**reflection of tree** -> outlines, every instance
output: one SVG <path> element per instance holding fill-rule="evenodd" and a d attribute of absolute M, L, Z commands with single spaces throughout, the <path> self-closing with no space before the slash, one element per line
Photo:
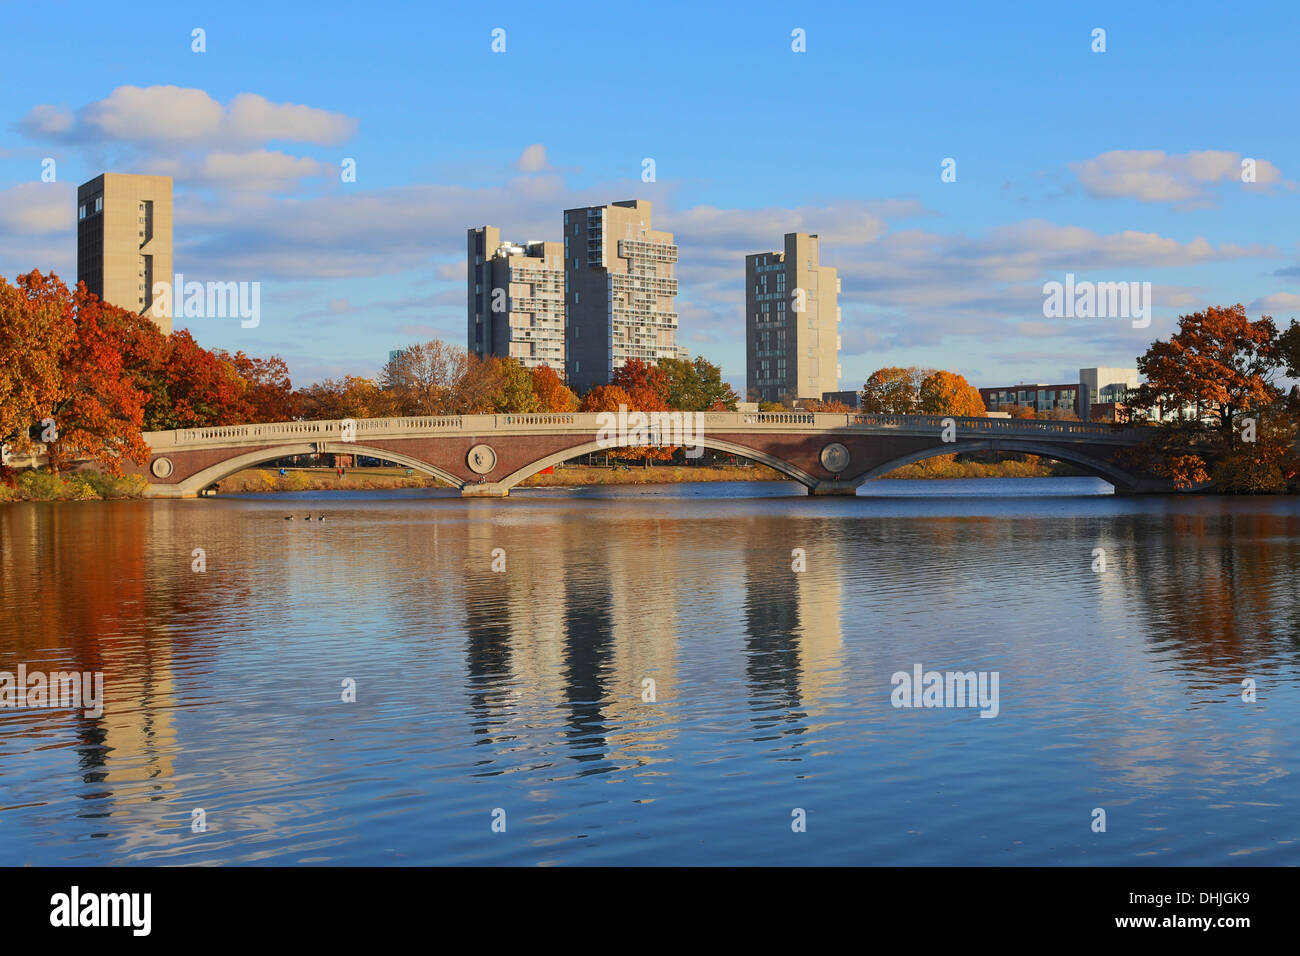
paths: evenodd
<path fill-rule="evenodd" d="M 1225 669 L 1242 672 L 1274 669 L 1277 665 L 1268 661 L 1284 647 L 1294 652 L 1300 620 L 1300 603 L 1294 583 L 1295 568 L 1300 565 L 1300 519 L 1293 515 L 1230 512 L 1204 515 L 1143 516 L 1136 522 L 1141 547 L 1133 581 L 1133 604 L 1154 643 L 1165 645 L 1182 660 L 1207 678 L 1221 679 Z"/>

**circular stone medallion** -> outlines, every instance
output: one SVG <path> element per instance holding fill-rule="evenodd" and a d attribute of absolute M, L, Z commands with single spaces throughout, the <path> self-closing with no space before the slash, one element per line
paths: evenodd
<path fill-rule="evenodd" d="M 848 466 L 850 459 L 850 454 L 845 445 L 836 442 L 828 444 L 821 450 L 820 457 L 821 464 L 829 472 L 836 474 L 840 473 Z"/>
<path fill-rule="evenodd" d="M 166 457 L 158 457 L 152 463 L 150 468 L 155 477 L 162 479 L 169 477 L 173 472 L 174 469 L 172 461 Z"/>
<path fill-rule="evenodd" d="M 467 463 L 470 469 L 477 474 L 483 475 L 489 473 L 496 467 L 497 457 L 491 446 L 484 444 L 478 444 L 470 449 L 467 456 Z"/>

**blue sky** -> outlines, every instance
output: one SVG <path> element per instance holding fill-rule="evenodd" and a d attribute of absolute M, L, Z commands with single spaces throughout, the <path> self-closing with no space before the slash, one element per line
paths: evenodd
<path fill-rule="evenodd" d="M 1233 10 L 1218 4 L 1000 4 L 982 11 L 972 4 L 603 4 L 483 5 L 259 3 L 109 5 L 5 2 L 0 120 L 0 275 L 42 268 L 75 279 L 75 185 L 104 170 L 174 175 L 176 268 L 189 279 L 262 282 L 262 324 L 253 329 L 227 318 L 187 320 L 201 344 L 286 357 L 297 384 L 344 373 L 375 374 L 391 348 L 436 336 L 464 345 L 464 230 L 489 222 L 512 239 L 558 239 L 563 208 L 638 197 L 654 201 L 654 227 L 675 232 L 680 250 L 679 340 L 744 385 L 743 255 L 778 248 L 786 231 L 819 232 L 824 261 L 842 274 L 842 388 L 856 387 L 879 366 L 921 364 L 961 371 L 976 385 L 1075 380 L 1079 366 L 1128 364 L 1184 312 L 1237 301 L 1284 322 L 1300 314 L 1296 37 L 1300 6 L 1278 3 Z M 1155 320 L 1144 330 L 1123 319 L 1044 319 L 1042 285 L 1070 273 L 1097 281 L 1151 281 Z M 1257 183 L 1240 182 L 1240 159 L 1256 159 Z M 339 182 L 342 159 L 356 159 L 357 182 Z M 41 182 L 43 158 L 57 160 L 57 182 Z M 791 52 L 792 29 L 805 30 L 807 53 Z M 955 159 L 957 182 L 941 182 L 941 161 Z M 1106 30 L 1106 53 L 1091 52 L 1093 28 Z M 641 182 L 643 158 L 655 159 L 657 182 Z M 191 52 L 193 28 L 206 31 L 206 53 Z M 491 52 L 491 31 L 506 30 L 506 52 Z"/>

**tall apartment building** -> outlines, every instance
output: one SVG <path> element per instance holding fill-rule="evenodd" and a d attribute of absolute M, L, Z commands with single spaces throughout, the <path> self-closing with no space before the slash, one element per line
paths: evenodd
<path fill-rule="evenodd" d="M 840 338 L 838 333 L 840 281 L 834 268 L 819 265 L 819 238 L 816 234 L 792 233 L 784 235 L 784 251 L 754 254 L 746 257 L 747 400 L 756 401 L 820 400 L 825 393 L 837 391 L 840 372 L 838 361 Z"/>
<path fill-rule="evenodd" d="M 172 219 L 172 177 L 105 173 L 77 187 L 78 213 L 77 242 L 78 254 L 78 277 L 100 300 L 139 313 L 148 313 L 165 335 L 172 331 L 172 310 L 168 301 L 159 301 L 159 308 L 154 310 L 154 282 L 173 282 Z"/>
<path fill-rule="evenodd" d="M 500 230 L 489 225 L 467 230 L 468 302 L 467 351 L 481 358 L 492 356 L 516 359 L 526 367 L 548 365 L 563 376 L 565 365 L 565 317 L 563 251 L 560 242 L 530 241 L 522 245 L 500 240 Z"/>
<path fill-rule="evenodd" d="M 676 345 L 677 315 L 673 302 L 678 288 L 674 273 L 678 252 L 671 233 L 651 229 L 651 202 L 632 200 L 564 211 L 564 267 L 566 294 L 568 384 L 579 392 L 610 381 L 614 370 L 633 357 L 654 365 L 660 358 L 678 358 L 681 353 Z"/>

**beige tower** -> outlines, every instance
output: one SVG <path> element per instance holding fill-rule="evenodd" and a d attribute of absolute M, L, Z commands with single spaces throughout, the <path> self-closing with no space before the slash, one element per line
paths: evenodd
<path fill-rule="evenodd" d="M 819 236 L 795 232 L 784 236 L 784 252 L 770 252 L 746 256 L 747 400 L 783 402 L 806 398 L 821 400 L 823 393 L 837 391 L 840 372 L 838 354 L 840 345 L 838 296 L 840 284 L 835 268 L 819 266 Z"/>
<path fill-rule="evenodd" d="M 173 282 L 172 219 L 172 177 L 105 173 L 78 187 L 78 278 L 103 301 L 139 313 L 148 312 L 165 335 L 173 330 L 171 308 L 152 310 L 154 282 Z"/>
<path fill-rule="evenodd" d="M 547 364 L 563 377 L 565 360 L 564 343 L 565 315 L 562 245 L 558 242 L 530 241 L 523 245 L 501 241 L 498 228 L 485 226 L 468 230 L 467 241 L 468 310 L 467 351 L 483 359 L 490 355 L 515 359 L 529 368 Z"/>
<path fill-rule="evenodd" d="M 674 274 L 678 251 L 671 233 L 651 229 L 651 202 L 631 200 L 564 211 L 564 269 L 565 273 L 568 383 L 580 392 L 609 382 L 614 370 L 635 357 L 653 366 L 661 358 L 680 358 L 676 342 L 678 316 L 673 307 L 678 284 Z"/>

